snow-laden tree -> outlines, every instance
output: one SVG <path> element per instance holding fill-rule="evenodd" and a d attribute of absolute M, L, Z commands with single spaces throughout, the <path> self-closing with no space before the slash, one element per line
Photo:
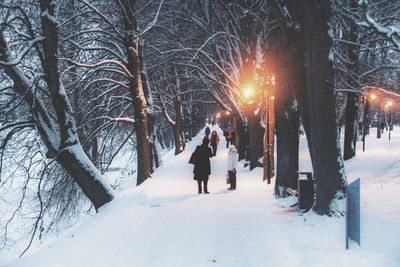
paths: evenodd
<path fill-rule="evenodd" d="M 72 176 L 97 209 L 114 198 L 110 186 L 105 182 L 101 174 L 85 154 L 79 140 L 70 102 L 61 79 L 61 71 L 59 66 L 58 35 L 57 5 L 49 1 L 40 1 L 39 5 L 35 11 L 40 14 L 39 19 L 41 25 L 34 25 L 26 12 L 18 5 L 4 5 L 2 10 L 5 14 L 1 24 L 0 49 L 1 60 L 0 64 L 5 73 L 12 82 L 12 89 L 21 96 L 30 110 L 31 117 L 44 145 L 47 149 L 47 157 L 57 162 Z M 36 71 L 32 72 L 22 64 L 28 53 L 32 53 L 33 61 L 37 64 Z"/>

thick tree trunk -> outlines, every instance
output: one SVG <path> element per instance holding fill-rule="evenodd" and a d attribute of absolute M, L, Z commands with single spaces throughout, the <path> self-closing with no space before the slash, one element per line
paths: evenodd
<path fill-rule="evenodd" d="M 153 173 L 155 168 L 157 168 L 162 165 L 162 159 L 160 155 L 159 147 L 157 136 L 156 136 L 154 123 L 155 123 L 156 116 L 154 108 L 153 96 L 150 89 L 150 85 L 148 79 L 147 71 L 143 56 L 144 43 L 142 40 L 139 44 L 139 58 L 141 73 L 140 73 L 142 81 L 143 89 L 146 98 L 147 106 L 148 127 L 149 133 L 150 151 L 151 159 L 150 157 L 151 165 L 151 173 Z"/>
<path fill-rule="evenodd" d="M 271 50 L 267 56 L 270 58 L 268 68 L 275 71 L 276 84 L 275 97 L 276 136 L 277 140 L 277 153 L 276 180 L 274 193 L 276 198 L 286 197 L 286 187 L 297 188 L 297 184 L 299 163 L 298 146 L 299 148 L 299 113 L 302 112 L 303 119 L 308 137 L 310 132 L 309 127 L 307 96 L 305 88 L 304 38 L 302 30 L 296 23 L 287 23 L 287 19 L 281 11 L 281 7 L 274 1 L 269 1 L 270 9 L 270 19 L 277 21 L 278 26 L 272 31 L 270 36 L 271 42 Z M 303 17 L 301 10 L 301 3 L 296 0 L 287 1 L 285 8 L 292 10 L 290 19 L 298 21 Z"/>
<path fill-rule="evenodd" d="M 276 172 L 275 195 L 278 198 L 286 196 L 286 188 L 290 187 L 296 189 L 297 185 L 299 162 L 299 115 L 295 102 L 294 95 L 294 85 L 284 78 L 285 84 L 280 86 L 275 95 L 276 121 L 277 154 L 277 167 Z M 295 78 L 293 75 L 291 79 Z"/>
<path fill-rule="evenodd" d="M 130 84 L 129 88 L 132 98 L 135 115 L 135 125 L 137 154 L 137 185 L 143 183 L 146 179 L 151 177 L 151 171 L 152 167 L 151 162 L 152 155 L 149 137 L 148 124 L 147 103 L 143 87 L 140 66 L 141 68 L 140 57 L 140 48 L 136 34 L 138 32 L 138 28 L 135 15 L 136 10 L 134 10 L 137 3 L 133 1 L 124 0 L 119 2 L 123 16 L 126 35 L 125 38 L 126 51 L 128 56 L 128 60 L 127 69 L 129 70 L 130 74 L 129 80 Z"/>
<path fill-rule="evenodd" d="M 340 147 L 340 143 L 336 125 L 334 78 L 332 58 L 333 57 L 332 46 L 332 40 L 329 34 L 329 30 L 328 24 L 331 14 L 331 7 L 329 1 L 323 1 L 315 0 L 307 1 L 303 1 L 305 16 L 304 15 L 305 45 L 305 49 L 307 88 L 309 102 L 310 128 L 311 132 L 314 174 L 317 190 L 317 197 L 314 209 L 317 213 L 324 214 L 329 214 L 341 210 L 336 210 L 337 207 L 332 206 L 334 200 L 344 196 L 344 187 L 346 180 Z"/>
<path fill-rule="evenodd" d="M 74 180 L 93 204 L 96 210 L 108 202 L 112 200 L 112 192 L 110 187 L 104 180 L 101 174 L 98 170 L 86 155 L 79 143 L 74 145 L 66 147 L 59 153 L 56 159 L 60 164 Z"/>

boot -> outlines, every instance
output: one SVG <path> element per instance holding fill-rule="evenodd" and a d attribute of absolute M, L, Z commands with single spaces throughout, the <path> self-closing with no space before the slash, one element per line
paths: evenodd
<path fill-rule="evenodd" d="M 205 181 L 203 182 L 204 184 L 204 194 L 209 194 L 207 186 L 208 182 L 209 181 Z"/>
<path fill-rule="evenodd" d="M 198 194 L 202 194 L 202 192 L 201 181 L 197 181 L 198 183 Z"/>
<path fill-rule="evenodd" d="M 232 190 L 235 190 L 236 188 L 236 173 L 235 173 L 232 178 L 231 182 L 231 186 Z"/>

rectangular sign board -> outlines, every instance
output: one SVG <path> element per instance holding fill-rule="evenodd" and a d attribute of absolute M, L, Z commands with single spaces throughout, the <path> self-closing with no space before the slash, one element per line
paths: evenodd
<path fill-rule="evenodd" d="M 349 239 L 350 239 L 356 242 L 360 245 L 360 178 L 359 178 L 353 182 L 346 187 L 346 250 L 349 246 Z"/>

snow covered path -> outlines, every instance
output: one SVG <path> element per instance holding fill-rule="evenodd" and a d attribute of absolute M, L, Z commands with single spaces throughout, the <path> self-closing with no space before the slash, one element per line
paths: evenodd
<path fill-rule="evenodd" d="M 301 216 L 288 207 L 295 199 L 275 200 L 272 195 L 273 183 L 269 185 L 261 181 L 262 172 L 260 168 L 250 172 L 242 167 L 238 172 L 238 183 L 236 192 L 227 191 L 225 181 L 227 151 L 222 137 L 218 150 L 217 157 L 212 159 L 212 173 L 209 183 L 209 195 L 197 195 L 197 185 L 193 179 L 192 166 L 187 163 L 191 153 L 202 138 L 198 137 L 187 145 L 186 151 L 176 157 L 168 156 L 161 167 L 152 178 L 139 187 L 130 187 L 118 192 L 118 198 L 104 208 L 97 215 L 69 231 L 56 243 L 43 245 L 41 250 L 6 266 L 13 267 L 81 267 L 183 266 L 382 266 L 400 266 L 400 213 L 399 202 L 400 178 L 393 178 L 393 173 L 400 173 L 399 155 L 400 135 L 387 146 L 392 156 L 398 159 L 376 158 L 373 146 L 370 152 L 348 163 L 348 173 L 351 179 L 362 174 L 366 176 L 362 183 L 362 247 L 351 244 L 351 250 L 346 251 L 344 247 L 344 218 L 330 218 L 318 216 L 311 212 Z M 373 181 L 376 173 L 387 173 Z M 383 166 L 373 167 L 378 160 Z M 302 139 L 302 150 L 306 145 Z M 390 148 L 397 143 L 396 150 Z"/>

